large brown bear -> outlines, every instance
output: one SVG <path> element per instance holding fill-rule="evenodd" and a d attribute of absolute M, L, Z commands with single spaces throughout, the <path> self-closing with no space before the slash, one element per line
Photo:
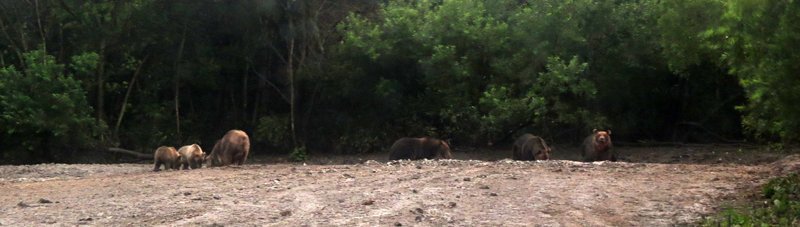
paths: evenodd
<path fill-rule="evenodd" d="M 160 167 L 163 163 L 165 170 L 172 169 L 179 169 L 180 161 L 180 154 L 176 151 L 174 147 L 165 146 L 161 146 L 155 151 L 154 158 L 154 163 L 155 165 L 153 171 L 160 171 Z"/>
<path fill-rule="evenodd" d="M 192 144 L 181 147 L 178 151 L 180 155 L 180 159 L 181 169 L 196 169 L 201 168 L 205 158 L 205 154 L 200 146 L 196 144 Z"/>
<path fill-rule="evenodd" d="M 546 160 L 550 159 L 551 149 L 541 137 L 535 136 L 531 134 L 526 133 L 518 138 L 515 142 L 512 148 L 513 156 L 513 160 Z"/>
<path fill-rule="evenodd" d="M 449 159 L 453 158 L 448 143 L 442 140 L 430 137 L 412 138 L 405 137 L 397 140 L 391 147 L 389 160 L 409 159 L 413 160 L 424 159 L 435 159 L 433 158 Z"/>
<path fill-rule="evenodd" d="M 207 157 L 207 163 L 209 167 L 224 166 L 232 164 L 241 165 L 246 161 L 250 147 L 250 143 L 248 135 L 244 131 L 238 130 L 230 130 L 224 135 L 222 139 L 218 140 L 214 146 L 211 153 Z"/>
<path fill-rule="evenodd" d="M 604 161 L 602 160 L 616 161 L 616 156 L 613 150 L 613 144 L 611 138 L 611 130 L 600 130 L 594 129 L 592 134 L 590 135 L 584 140 L 582 154 L 584 161 Z"/>

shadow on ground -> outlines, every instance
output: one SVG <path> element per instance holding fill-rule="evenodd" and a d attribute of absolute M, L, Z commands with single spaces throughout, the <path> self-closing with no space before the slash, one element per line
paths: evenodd
<path fill-rule="evenodd" d="M 770 163 L 792 154 L 800 153 L 799 149 L 789 149 L 785 151 L 772 151 L 767 148 L 750 145 L 724 145 L 702 144 L 689 144 L 678 146 L 646 147 L 615 147 L 622 162 L 648 163 L 683 164 L 721 164 L 726 163 L 748 165 L 754 165 Z M 370 160 L 381 162 L 388 162 L 388 152 L 374 152 L 361 154 L 327 154 L 313 153 L 305 163 L 310 164 L 355 164 Z M 495 161 L 511 158 L 511 148 L 480 148 L 456 147 L 453 153 L 454 159 L 463 160 L 472 160 Z M 581 161 L 580 147 L 572 145 L 553 145 L 552 160 L 564 160 Z M 288 155 L 260 155 L 256 154 L 247 161 L 251 163 L 262 163 L 266 164 L 290 162 Z"/>

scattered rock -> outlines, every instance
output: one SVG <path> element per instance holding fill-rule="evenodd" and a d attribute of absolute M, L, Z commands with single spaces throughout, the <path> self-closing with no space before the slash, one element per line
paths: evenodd
<path fill-rule="evenodd" d="M 424 214 L 424 210 L 423 209 L 418 207 L 419 208 L 416 208 L 412 210 L 409 211 L 414 214 L 418 214 L 420 215 Z"/>
<path fill-rule="evenodd" d="M 215 223 L 217 222 L 213 223 L 210 224 L 204 225 L 206 227 L 224 227 L 224 225 L 219 223 Z"/>
<path fill-rule="evenodd" d="M 454 202 L 449 202 L 448 207 L 450 208 L 454 208 L 458 205 Z"/>
<path fill-rule="evenodd" d="M 282 211 L 281 210 L 280 215 L 284 217 L 291 216 L 292 214 L 293 213 L 289 210 L 284 210 L 286 211 Z"/>
<path fill-rule="evenodd" d="M 463 181 L 471 181 L 471 178 L 467 177 L 463 178 Z"/>
<path fill-rule="evenodd" d="M 342 175 L 346 178 L 355 178 L 355 177 L 349 174 L 346 173 Z"/>
<path fill-rule="evenodd" d="M 490 189 L 490 187 L 486 185 L 483 185 L 478 188 L 482 189 Z"/>
<path fill-rule="evenodd" d="M 417 193 L 419 192 L 415 189 L 412 189 L 412 193 L 416 194 Z"/>
<path fill-rule="evenodd" d="M 186 196 L 192 195 L 192 193 L 190 192 L 184 192 L 183 195 Z"/>
<path fill-rule="evenodd" d="M 91 217 L 86 217 L 88 218 L 82 218 L 78 220 L 81 222 L 86 222 L 93 221 L 93 218 Z"/>
<path fill-rule="evenodd" d="M 418 169 L 422 169 L 422 166 L 421 165 L 417 165 L 416 168 Z"/>
<path fill-rule="evenodd" d="M 398 222 L 394 223 L 394 226 L 403 226 L 402 223 Z"/>
<path fill-rule="evenodd" d="M 29 204 L 23 202 L 19 202 L 17 205 L 18 207 L 25 208 L 30 207 L 30 205 L 27 205 Z"/>
<path fill-rule="evenodd" d="M 375 201 L 373 200 L 366 200 L 361 203 L 363 205 L 373 205 Z"/>
<path fill-rule="evenodd" d="M 44 198 L 40 198 L 38 201 L 39 203 L 46 204 L 52 203 L 53 202 L 49 200 Z"/>
<path fill-rule="evenodd" d="M 488 195 L 492 196 L 498 196 L 498 194 L 493 192 Z"/>
<path fill-rule="evenodd" d="M 213 195 L 212 198 L 216 200 L 220 200 L 222 197 L 218 195 Z"/>

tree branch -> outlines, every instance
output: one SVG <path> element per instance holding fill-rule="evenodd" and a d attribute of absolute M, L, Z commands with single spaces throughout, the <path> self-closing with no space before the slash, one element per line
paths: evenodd
<path fill-rule="evenodd" d="M 149 58 L 150 54 L 149 54 L 144 57 L 142 61 L 137 67 L 132 76 L 131 80 L 128 85 L 128 88 L 124 97 L 121 108 L 120 113 L 116 122 L 114 132 L 115 136 L 119 137 L 119 129 L 126 110 L 127 103 L 137 78 L 140 73 L 143 66 Z"/>
<path fill-rule="evenodd" d="M 267 79 L 266 76 L 256 71 L 255 70 L 255 69 L 251 67 L 251 71 L 255 74 L 257 75 L 277 92 L 285 102 L 289 103 L 290 102 L 289 98 L 284 95 L 278 87 Z"/>

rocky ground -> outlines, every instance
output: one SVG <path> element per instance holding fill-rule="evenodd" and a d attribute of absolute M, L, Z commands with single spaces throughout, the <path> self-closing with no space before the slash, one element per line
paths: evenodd
<path fill-rule="evenodd" d="M 386 161 L 384 153 L 362 156 L 316 157 L 305 164 L 280 162 L 276 157 L 255 157 L 249 164 L 239 167 L 205 168 L 196 170 L 151 172 L 152 164 L 48 164 L 24 166 L 0 166 L 0 225 L 17 226 L 52 225 L 177 225 L 231 225 L 324 226 L 333 225 L 356 226 L 424 226 L 527 225 L 538 224 L 548 226 L 660 226 L 692 224 L 732 201 L 747 197 L 770 177 L 798 170 L 800 158 L 753 148 L 703 145 L 655 148 L 620 148 L 624 162 L 573 162 L 576 153 L 564 151 L 554 157 L 561 160 L 526 162 L 503 159 L 511 154 L 505 151 L 457 151 L 454 160 Z"/>

